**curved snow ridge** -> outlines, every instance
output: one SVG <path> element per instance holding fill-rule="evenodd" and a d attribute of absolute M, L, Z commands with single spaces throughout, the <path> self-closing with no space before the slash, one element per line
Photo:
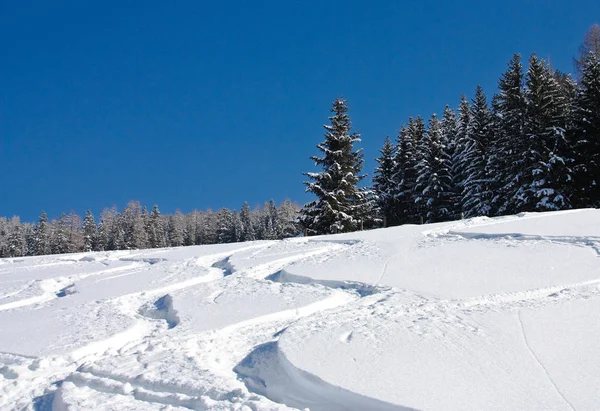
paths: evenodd
<path fill-rule="evenodd" d="M 561 236 L 535 235 L 519 233 L 488 233 L 466 232 L 449 230 L 446 235 L 460 238 L 467 240 L 492 240 L 525 241 L 539 241 L 563 245 L 572 245 L 591 248 L 600 258 L 600 236 Z"/>
<path fill-rule="evenodd" d="M 281 393 L 287 401 L 286 405 L 298 406 L 303 408 L 309 406 L 311 411 L 343 411 L 353 409 L 380 411 L 405 411 L 414 410 L 414 408 L 389 403 L 353 392 L 327 382 L 317 376 L 306 371 L 295 365 L 287 359 L 284 351 L 280 349 L 277 344 L 276 355 L 276 359 L 279 365 L 285 374 L 293 383 L 295 398 L 287 398 L 285 393 Z M 295 405 L 289 402 L 295 402 Z"/>
<path fill-rule="evenodd" d="M 266 277 L 265 279 L 275 282 L 284 283 L 291 283 L 307 285 L 318 285 L 334 289 L 338 289 L 357 293 L 360 297 L 364 297 L 372 295 L 388 289 L 387 287 L 380 287 L 376 285 L 372 285 L 359 282 L 346 281 L 324 280 L 315 279 L 290 273 L 283 268 L 279 271 Z"/>
<path fill-rule="evenodd" d="M 63 296 L 61 293 L 69 287 L 73 286 L 72 280 L 66 277 L 56 277 L 51 279 L 39 280 L 35 280 L 27 287 L 20 292 L 24 292 L 34 287 L 40 288 L 41 294 L 31 297 L 22 299 L 18 299 L 4 304 L 0 304 L 0 311 L 8 310 L 18 308 L 44 303 Z M 18 296 L 18 294 L 14 294 L 10 297 Z"/>

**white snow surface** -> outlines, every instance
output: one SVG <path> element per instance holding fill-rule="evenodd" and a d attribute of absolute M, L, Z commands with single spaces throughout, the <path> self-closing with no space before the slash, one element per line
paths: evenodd
<path fill-rule="evenodd" d="M 0 260 L 0 409 L 63 410 L 291 410 L 575 410 L 600 409 L 600 320 L 600 210 L 576 210 L 391 228 L 340 235 L 186 248 L 88 253 Z"/>

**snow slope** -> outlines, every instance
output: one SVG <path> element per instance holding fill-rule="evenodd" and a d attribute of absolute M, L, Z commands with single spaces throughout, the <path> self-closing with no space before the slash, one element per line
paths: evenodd
<path fill-rule="evenodd" d="M 470 220 L 422 226 L 405 226 L 350 234 L 212 246 L 77 254 L 0 260 L 0 409 L 69 410 L 87 409 L 310 410 L 431 410 L 500 409 L 590 410 L 600 408 L 600 356 L 597 351 L 600 331 L 600 210 L 579 210 Z"/>

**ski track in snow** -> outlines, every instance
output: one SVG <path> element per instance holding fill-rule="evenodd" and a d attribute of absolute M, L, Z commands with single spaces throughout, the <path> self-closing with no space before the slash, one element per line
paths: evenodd
<path fill-rule="evenodd" d="M 400 289 L 380 287 L 391 263 L 405 251 L 399 250 L 387 258 L 376 281 L 372 284 L 312 280 L 288 274 L 284 271 L 295 264 L 321 256 L 327 258 L 343 252 L 361 242 L 295 239 L 288 241 L 289 246 L 308 244 L 314 248 L 290 254 L 285 251 L 269 254 L 278 242 L 265 242 L 180 262 L 158 257 L 145 257 L 144 253 L 114 254 L 105 261 L 124 261 L 132 264 L 82 274 L 33 282 L 18 290 L 1 296 L 0 301 L 17 296 L 37 284 L 43 291 L 40 295 L 0 304 L 0 311 L 19 309 L 52 302 L 58 295 L 87 277 L 98 276 L 98 283 L 136 274 L 143 267 L 159 264 L 170 267 L 165 280 L 176 279 L 179 270 L 202 269 L 204 274 L 111 298 L 104 304 L 114 304 L 125 314 L 135 319 L 132 327 L 100 341 L 94 341 L 67 354 L 36 358 L 9 353 L 0 353 L 0 409 L 62 409 L 64 397 L 83 389 L 86 394 L 128 399 L 134 408 L 143 404 L 158 408 L 165 406 L 198 409 L 280 409 L 314 403 L 317 409 L 342 409 L 353 401 L 378 409 L 406 409 L 359 396 L 322 383 L 322 392 L 312 392 L 311 384 L 291 387 L 297 398 L 286 397 L 282 392 L 266 387 L 280 377 L 289 379 L 292 384 L 300 384 L 298 370 L 277 352 L 277 340 L 289 327 L 305 325 L 314 317 L 326 315 L 329 311 L 357 313 L 368 310 L 371 316 L 379 305 L 394 296 L 410 293 L 416 301 L 382 311 L 384 316 L 425 318 L 434 322 L 452 322 L 467 327 L 457 316 L 477 312 L 515 310 L 524 344 L 555 390 L 571 410 L 575 410 L 529 343 L 520 309 L 537 307 L 573 299 L 600 297 L 600 279 L 521 291 L 493 294 L 461 299 L 431 298 Z M 208 304 L 218 305 L 221 298 L 244 281 L 270 283 L 269 279 L 282 288 L 287 284 L 300 289 L 320 289 L 324 296 L 316 302 L 272 312 L 237 322 L 221 328 L 198 332 L 194 335 L 177 333 L 181 325 L 171 295 L 198 286 L 213 287 L 205 299 Z M 506 243 L 541 242 L 589 248 L 600 258 L 600 237 L 524 235 L 519 233 L 491 234 L 456 231 L 536 217 L 528 216 L 496 221 L 484 218 L 450 224 L 441 228 L 423 232 L 421 246 L 431 247 L 442 241 L 501 241 Z M 143 372 L 156 366 L 160 375 L 162 360 L 195 370 L 198 379 L 191 386 Z M 247 253 L 245 262 L 257 260 L 257 264 L 237 268 L 231 259 Z M 351 344 L 355 334 L 353 329 L 340 334 L 340 343 Z M 84 261 L 62 259 L 43 264 L 50 267 Z M 129 375 L 116 367 L 122 362 L 137 370 Z M 279 372 L 269 381 L 258 377 L 265 373 L 268 377 L 273 368 Z M 270 358 L 266 364 L 258 364 L 264 358 Z M 266 254 L 272 258 L 261 262 Z"/>
<path fill-rule="evenodd" d="M 527 336 L 523 322 L 521 318 L 521 313 L 520 309 L 517 313 L 517 318 L 523 339 L 524 344 L 527 348 L 527 349 L 546 375 L 549 382 L 557 393 L 563 400 L 568 407 L 573 411 L 576 411 L 574 406 L 570 403 L 561 391 L 552 378 L 547 368 L 546 367 L 531 347 L 528 341 Z"/>

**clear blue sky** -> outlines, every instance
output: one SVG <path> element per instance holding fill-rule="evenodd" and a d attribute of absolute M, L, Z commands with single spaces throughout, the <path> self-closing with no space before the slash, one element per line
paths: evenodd
<path fill-rule="evenodd" d="M 456 106 L 462 92 L 471 97 L 476 85 L 481 83 L 490 97 L 495 91 L 497 80 L 514 52 L 550 57 L 557 69 L 572 71 L 572 59 L 587 29 L 600 19 L 600 1 L 420 1 L 114 1 L 0 1 L 0 214 L 35 221 L 43 208 L 52 217 L 70 209 L 82 214 L 90 207 L 95 214 L 114 204 L 121 208 L 132 198 L 150 207 L 156 202 L 163 212 L 224 207 L 239 208 L 244 200 L 254 206 L 272 198 L 278 202 L 287 198 L 302 203 L 310 198 L 304 191 L 302 172 L 315 170 L 308 157 L 317 153 L 314 145 L 322 140 L 331 101 L 342 93 L 349 101 L 354 128 L 362 133 L 367 172 L 371 174 L 377 152 L 386 135 L 394 136 L 407 117 L 441 112 L 446 103 Z"/>

